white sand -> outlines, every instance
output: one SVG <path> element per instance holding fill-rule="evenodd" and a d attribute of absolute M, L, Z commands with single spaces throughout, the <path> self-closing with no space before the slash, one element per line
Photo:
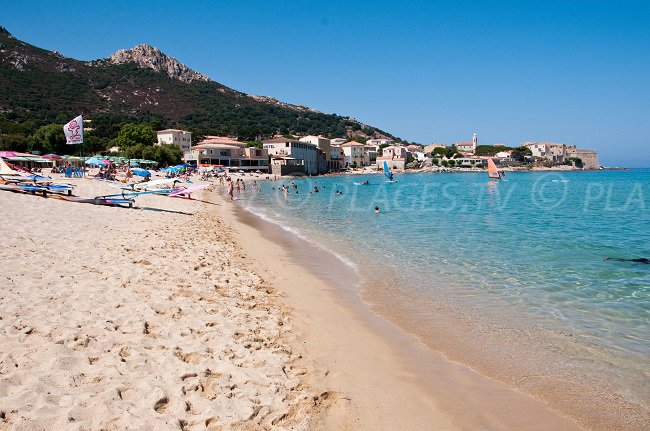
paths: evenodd
<path fill-rule="evenodd" d="M 0 191 L 3 222 L 0 261 L 0 429 L 24 430 L 105 429 L 309 429 L 328 399 L 303 385 L 305 370 L 293 365 L 296 358 L 287 339 L 292 327 L 285 308 L 277 298 L 272 287 L 253 274 L 225 226 L 215 214 L 213 205 L 159 196 L 140 196 L 136 204 L 175 212 L 103 207 Z M 76 192 L 85 197 L 116 191 L 97 180 L 82 180 Z"/>

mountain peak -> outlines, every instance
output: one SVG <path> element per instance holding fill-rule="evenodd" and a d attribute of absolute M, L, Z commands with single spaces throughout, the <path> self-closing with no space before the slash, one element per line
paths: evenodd
<path fill-rule="evenodd" d="M 177 61 L 175 58 L 168 56 L 157 48 L 147 44 L 140 44 L 131 49 L 127 49 L 119 50 L 109 57 L 108 61 L 114 64 L 134 63 L 143 68 L 148 68 L 158 72 L 166 73 L 170 78 L 189 83 L 196 80 L 205 81 L 211 81 L 208 77 L 196 71 Z"/>
<path fill-rule="evenodd" d="M 0 34 L 6 35 L 7 36 L 11 38 L 13 38 L 13 36 L 5 27 L 1 26 L 0 27 Z"/>

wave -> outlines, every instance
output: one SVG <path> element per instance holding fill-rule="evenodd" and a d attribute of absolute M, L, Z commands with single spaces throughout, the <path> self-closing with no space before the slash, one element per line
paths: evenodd
<path fill-rule="evenodd" d="M 246 211 L 263 220 L 279 227 L 285 231 L 288 232 L 315 247 L 332 255 L 338 260 L 359 274 L 358 266 L 345 256 L 331 249 L 324 246 L 319 242 L 314 240 L 308 235 L 297 228 L 288 226 L 279 220 L 269 215 L 264 211 L 247 207 L 243 207 Z"/>

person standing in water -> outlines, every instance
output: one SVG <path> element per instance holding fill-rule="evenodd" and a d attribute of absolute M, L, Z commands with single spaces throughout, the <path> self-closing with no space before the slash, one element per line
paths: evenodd
<path fill-rule="evenodd" d="M 234 191 L 234 185 L 232 180 L 230 179 L 232 178 L 228 178 L 227 181 L 227 193 L 230 201 L 233 201 L 234 199 L 234 195 L 233 197 Z"/>

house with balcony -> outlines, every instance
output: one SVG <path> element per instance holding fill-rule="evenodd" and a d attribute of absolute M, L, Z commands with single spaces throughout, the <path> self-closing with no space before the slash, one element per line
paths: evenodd
<path fill-rule="evenodd" d="M 365 145 L 361 143 L 355 141 L 351 141 L 341 145 L 344 155 L 344 165 L 346 168 L 351 167 L 362 167 L 368 165 L 368 157 L 365 149 Z"/>
<path fill-rule="evenodd" d="M 332 143 L 331 146 L 330 155 L 331 167 L 330 171 L 339 171 L 345 169 L 345 154 L 342 148 L 341 149 L 341 144 L 336 144 Z"/>
<path fill-rule="evenodd" d="M 367 166 L 374 165 L 378 156 L 379 148 L 378 146 L 374 145 L 367 145 L 366 143 L 364 150 L 364 161 L 367 161 Z"/>
<path fill-rule="evenodd" d="M 262 172 L 268 172 L 269 167 L 268 158 L 268 154 L 266 150 L 253 147 L 246 147 L 247 144 L 228 137 L 211 136 L 207 136 L 204 140 L 192 147 L 184 153 L 184 159 L 185 163 L 195 164 L 199 166 L 204 165 L 218 166 L 231 171 L 241 170 L 249 172 L 253 172 L 258 170 Z"/>
<path fill-rule="evenodd" d="M 388 146 L 383 149 L 382 155 L 376 159 L 376 165 L 377 169 L 383 169 L 384 162 L 386 162 L 390 169 L 401 170 L 405 170 L 406 165 L 408 160 L 408 151 L 406 147 L 402 146 Z"/>

